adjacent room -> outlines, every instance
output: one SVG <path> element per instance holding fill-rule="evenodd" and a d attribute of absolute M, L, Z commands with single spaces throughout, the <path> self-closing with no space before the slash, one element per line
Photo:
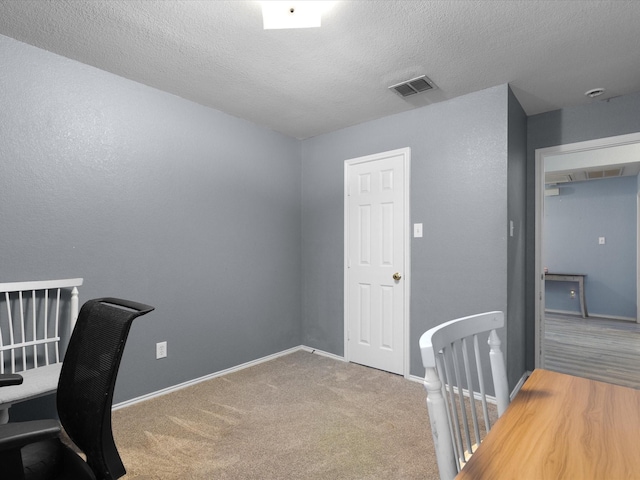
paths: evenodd
<path fill-rule="evenodd" d="M 562 369 L 576 357 L 561 350 L 547 366 L 544 339 L 545 311 L 568 317 L 572 327 L 583 320 L 574 283 L 545 285 L 544 269 L 586 274 L 587 306 L 592 316 L 608 316 L 638 326 L 638 173 L 618 179 L 601 179 L 557 187 L 563 195 L 545 197 L 541 151 L 615 138 L 610 143 L 640 144 L 640 3 L 635 1 L 278 1 L 140 0 L 0 0 L 0 349 L 10 340 L 2 321 L 19 322 L 14 283 L 62 280 L 63 319 L 74 317 L 88 299 L 115 297 L 154 307 L 131 324 L 113 393 L 113 436 L 128 473 L 122 478 L 449 478 L 433 440 L 424 382 L 427 360 L 422 335 L 446 322 L 484 312 L 492 313 L 479 355 L 504 359 L 504 376 L 485 363 L 471 376 L 488 378 L 489 405 L 481 416 L 492 421 L 482 428 L 518 412 L 519 399 L 546 385 L 537 371 L 640 388 L 604 375 L 588 355 L 569 371 Z M 3 400 L 0 386 L 0 438 L 3 426 L 58 417 L 55 381 L 24 401 Z M 575 218 L 584 207 L 567 205 L 572 198 L 590 198 L 589 210 L 601 217 Z M 541 217 L 546 230 L 564 241 L 542 250 Z M 60 328 L 60 364 L 74 323 Z M 1 374 L 10 373 L 13 357 L 0 351 Z M 633 377 L 640 353 L 624 356 Z M 491 458 L 492 440 L 471 461 Z M 466 453 L 456 459 L 455 473 L 465 465 Z M 500 397 L 511 403 L 504 418 Z M 616 350 L 616 339 L 598 342 Z M 476 390 L 463 380 L 458 391 Z M 615 271 L 601 272 L 601 266 L 615 264 Z"/>

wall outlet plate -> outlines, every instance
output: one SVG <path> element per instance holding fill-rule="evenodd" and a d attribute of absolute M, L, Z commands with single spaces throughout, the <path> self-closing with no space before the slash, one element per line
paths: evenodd
<path fill-rule="evenodd" d="M 156 359 L 164 358 L 167 357 L 167 343 L 165 340 L 164 342 L 160 342 L 156 343 Z"/>

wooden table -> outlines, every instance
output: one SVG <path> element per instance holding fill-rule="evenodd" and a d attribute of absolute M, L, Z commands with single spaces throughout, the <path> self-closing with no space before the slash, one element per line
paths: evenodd
<path fill-rule="evenodd" d="M 578 283 L 578 292 L 582 317 L 585 318 L 588 316 L 584 289 L 584 279 L 586 275 L 582 274 L 551 273 L 545 273 L 545 281 L 551 281 L 574 282 Z"/>
<path fill-rule="evenodd" d="M 556 480 L 560 479 L 595 480 L 640 479 L 640 391 L 545 370 L 538 369 L 533 372 L 509 407 L 492 429 L 456 479 L 491 480 L 511 479 L 524 480 Z"/>

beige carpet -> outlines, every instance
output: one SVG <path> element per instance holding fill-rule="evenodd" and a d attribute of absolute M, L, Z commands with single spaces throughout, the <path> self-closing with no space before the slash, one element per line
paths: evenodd
<path fill-rule="evenodd" d="M 301 351 L 116 411 L 113 415 L 114 436 L 128 473 L 123 479 L 262 479 L 438 479 L 438 474 L 425 405 L 425 393 L 423 385 L 385 372 Z"/>

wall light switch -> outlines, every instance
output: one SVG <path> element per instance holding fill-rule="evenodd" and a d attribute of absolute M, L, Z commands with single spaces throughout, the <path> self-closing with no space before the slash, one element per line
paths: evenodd
<path fill-rule="evenodd" d="M 599 245 L 604 245 L 605 243 L 605 237 L 599 237 L 598 240 Z"/>
<path fill-rule="evenodd" d="M 417 223 L 415 224 L 414 225 L 414 238 L 419 238 L 423 237 L 423 224 L 421 223 Z"/>

